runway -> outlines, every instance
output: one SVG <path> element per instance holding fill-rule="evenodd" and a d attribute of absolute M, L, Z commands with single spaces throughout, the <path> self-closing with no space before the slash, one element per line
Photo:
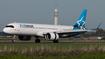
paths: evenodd
<path fill-rule="evenodd" d="M 0 42 L 0 44 L 105 44 L 105 42 L 61 42 L 57 43 L 49 42 L 43 42 L 39 43 L 31 42 L 14 42 L 16 43 L 8 42 Z"/>

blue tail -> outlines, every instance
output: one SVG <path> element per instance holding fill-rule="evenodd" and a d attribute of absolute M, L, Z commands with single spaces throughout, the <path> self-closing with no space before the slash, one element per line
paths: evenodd
<path fill-rule="evenodd" d="M 87 11 L 87 9 L 84 9 L 81 14 L 79 18 L 74 26 L 75 27 L 82 27 L 80 26 L 85 27 L 85 23 Z"/>
<path fill-rule="evenodd" d="M 97 29 L 99 29 L 100 26 L 102 22 L 101 21 Z"/>

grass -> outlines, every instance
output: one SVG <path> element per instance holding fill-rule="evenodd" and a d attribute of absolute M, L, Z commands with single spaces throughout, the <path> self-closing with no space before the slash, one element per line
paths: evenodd
<path fill-rule="evenodd" d="M 47 47 L 53 49 L 64 49 L 68 50 L 72 48 L 75 49 L 82 48 L 86 49 L 84 48 L 88 48 L 92 47 L 90 48 L 94 47 L 93 48 L 97 46 L 100 48 L 103 47 L 104 49 L 105 45 L 103 44 L 0 44 L 0 49 L 4 49 L 6 46 L 6 48 L 17 49 L 21 49 L 19 50 L 24 49 L 37 48 L 42 48 Z"/>
<path fill-rule="evenodd" d="M 85 58 L 89 59 L 87 58 L 94 59 L 105 58 L 105 45 L 103 44 L 0 44 L 0 58 L 9 59 L 18 59 L 16 58 L 23 59 L 21 58 L 26 59 L 87 59 Z"/>
<path fill-rule="evenodd" d="M 85 54 L 78 55 L 72 56 L 74 55 L 66 56 L 54 56 L 52 57 L 53 56 L 41 57 L 29 57 L 25 56 L 13 55 L 8 56 L 4 55 L 1 55 L 0 58 L 3 59 L 105 59 L 105 53 L 102 53 L 98 54 L 89 54 L 83 55 Z"/>
<path fill-rule="evenodd" d="M 104 59 L 105 57 L 105 45 L 103 44 L 0 44 L 0 59 Z M 65 39 L 60 39 L 59 42 L 105 42 L 105 40 L 81 40 L 75 39 L 77 40 L 73 39 L 67 39 L 69 40 Z M 11 42 L 12 39 L 0 39 L 0 42 Z M 29 41 L 21 41 L 18 39 L 16 39 L 16 42 L 34 42 L 34 39 L 32 39 Z M 41 39 L 41 42 L 51 42 L 53 41 L 49 41 L 42 39 Z"/>
<path fill-rule="evenodd" d="M 8 55 L 0 55 L 0 59 L 32 59 L 32 58 L 24 56 L 20 56 L 14 55 L 6 56 Z"/>

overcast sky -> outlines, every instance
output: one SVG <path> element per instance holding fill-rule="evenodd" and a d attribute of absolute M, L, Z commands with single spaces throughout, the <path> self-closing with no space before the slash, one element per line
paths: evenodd
<path fill-rule="evenodd" d="M 54 24 L 54 14 L 55 4 L 57 1 L 58 17 L 58 24 L 67 25 L 74 25 L 79 17 L 81 13 L 84 10 L 82 9 L 87 9 L 86 25 L 87 28 L 90 29 L 96 28 L 99 24 L 101 21 L 102 23 L 101 28 L 105 29 L 105 22 L 104 24 L 105 20 L 105 0 L 0 0 L 0 31 L 2 31 L 2 30 L 6 25 L 6 24 L 14 22 L 32 23 L 45 24 Z"/>

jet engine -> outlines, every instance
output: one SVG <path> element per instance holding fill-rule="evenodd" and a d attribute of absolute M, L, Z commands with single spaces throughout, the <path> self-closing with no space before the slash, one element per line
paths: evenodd
<path fill-rule="evenodd" d="M 58 40 L 59 39 L 59 35 L 56 33 L 47 33 L 45 36 L 46 40 Z"/>
<path fill-rule="evenodd" d="M 19 39 L 25 41 L 27 41 L 31 39 L 31 36 L 18 36 Z"/>

